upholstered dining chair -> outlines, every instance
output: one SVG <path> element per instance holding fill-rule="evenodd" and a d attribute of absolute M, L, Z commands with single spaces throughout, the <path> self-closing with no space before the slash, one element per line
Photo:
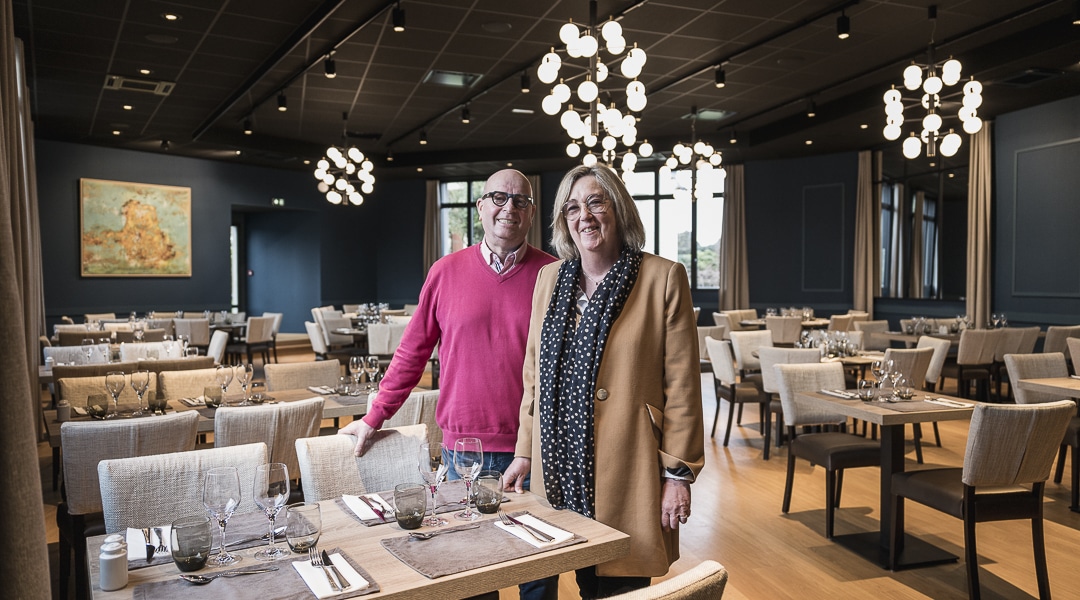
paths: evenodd
<path fill-rule="evenodd" d="M 119 419 L 101 422 L 64 422 L 60 429 L 64 480 L 61 502 L 56 511 L 60 542 L 60 597 L 67 598 L 67 588 L 73 550 L 75 563 L 77 597 L 89 597 L 89 584 L 86 567 L 86 537 L 105 533 L 102 523 L 102 497 L 100 493 L 97 466 L 101 460 L 186 451 L 194 448 L 199 415 L 194 411 L 141 419 Z"/>
<path fill-rule="evenodd" d="M 731 342 L 710 337 L 705 337 L 706 349 L 712 365 L 712 371 L 716 396 L 716 407 L 713 425 L 710 436 L 715 438 L 715 431 L 719 416 L 721 400 L 727 400 L 729 404 L 728 416 L 723 445 L 727 447 L 734 418 L 735 406 L 749 403 L 758 405 L 762 430 L 765 435 L 764 458 L 768 460 L 769 446 L 769 431 L 767 399 L 756 384 L 737 380 L 731 348 Z"/>
<path fill-rule="evenodd" d="M 257 353 L 262 359 L 263 365 L 270 364 L 270 349 L 273 338 L 274 317 L 251 317 L 247 319 L 246 334 L 242 341 L 227 346 L 226 353 L 231 356 L 246 356 L 246 362 L 252 363 L 254 357 Z"/>
<path fill-rule="evenodd" d="M 134 361 L 150 359 L 156 360 L 175 359 L 181 359 L 183 350 L 181 343 L 174 341 L 149 341 L 140 343 L 120 343 L 120 355 L 121 361 Z"/>
<path fill-rule="evenodd" d="M 892 477 L 892 515 L 898 515 L 906 498 L 963 520 L 969 598 L 980 599 L 976 526 L 978 522 L 1024 519 L 1031 519 L 1035 568 L 1040 598 L 1051 598 L 1046 560 L 1043 526 L 1043 494 L 1057 445 L 1076 410 L 1076 405 L 1068 400 L 1034 405 L 999 405 L 979 404 L 974 407 L 962 468 L 939 468 L 895 473 Z M 902 533 L 895 518 L 890 527 L 893 540 Z M 896 544 L 891 544 L 890 564 L 896 564 Z"/>
<path fill-rule="evenodd" d="M 1012 380 L 1058 377 L 1068 377 L 1068 371 L 1064 355 L 1060 353 L 1034 353 L 1030 354 L 1009 354 L 1005 356 L 1005 364 Z M 1080 512 L 1080 455 L 1080 417 L 1073 417 L 1066 428 L 1066 432 L 1059 447 L 1058 458 L 1054 476 L 1054 483 L 1062 482 L 1067 451 L 1072 448 L 1071 485 L 1071 510 Z M 1051 402 L 1062 399 L 1061 395 L 1030 391 L 1017 388 L 1014 393 L 1017 404 L 1037 404 Z"/>
<path fill-rule="evenodd" d="M 774 368 L 776 364 L 805 364 L 820 363 L 820 350 L 815 348 L 759 348 L 758 353 L 761 366 L 761 388 L 768 398 L 766 427 L 775 415 L 775 443 L 777 447 L 781 447 L 785 439 L 783 410 L 779 395 L 780 389 L 778 374 Z M 766 449 L 764 458 L 768 460 L 768 445 L 770 434 L 767 429 L 766 434 Z"/>
<path fill-rule="evenodd" d="M 324 399 L 319 397 L 299 401 L 260 406 L 232 407 L 223 406 L 217 409 L 214 419 L 214 447 L 218 448 L 262 442 L 266 444 L 269 462 L 286 464 L 291 479 L 301 478 L 294 444 L 297 439 L 319 435 Z"/>
<path fill-rule="evenodd" d="M 357 437 L 349 435 L 336 435 L 296 439 L 295 445 L 300 472 L 303 481 L 305 502 L 318 502 L 335 498 L 345 494 L 361 494 L 392 489 L 398 483 L 417 480 L 416 456 L 420 445 L 426 441 L 426 425 L 416 425 L 397 428 L 380 429 L 374 433 L 371 447 L 360 457 L 353 455 Z"/>
<path fill-rule="evenodd" d="M 135 331 L 127 330 L 118 330 L 113 332 L 113 339 L 115 343 L 152 342 L 159 342 L 164 341 L 165 329 L 144 329 L 142 333 L 141 339 L 138 339 Z"/>
<path fill-rule="evenodd" d="M 849 314 L 844 314 L 842 315 L 834 315 L 830 316 L 828 329 L 836 331 L 847 331 L 852 328 L 853 316 Z"/>
<path fill-rule="evenodd" d="M 109 332 L 97 331 L 58 331 L 57 336 L 58 346 L 80 346 L 85 339 L 91 339 L 99 343 L 108 343 L 111 335 Z"/>
<path fill-rule="evenodd" d="M 711 362 L 708 357 L 708 353 L 705 341 L 706 337 L 711 337 L 717 340 L 725 339 L 727 331 L 726 326 L 698 326 L 697 330 L 699 346 L 699 356 L 701 369 L 702 373 L 708 372 L 711 368 Z"/>
<path fill-rule="evenodd" d="M 101 364 L 109 362 L 110 346 L 106 344 L 94 344 L 88 361 L 86 347 L 80 345 L 68 346 L 47 346 L 42 349 L 44 358 L 53 358 L 55 364 L 61 364 L 69 363 L 73 365 L 90 364 Z"/>
<path fill-rule="evenodd" d="M 287 389 L 302 389 L 311 386 L 327 386 L 334 388 L 338 383 L 342 374 L 341 364 L 337 361 L 328 361 L 324 360 L 287 363 L 267 364 L 264 369 L 267 388 L 269 392 Z"/>
<path fill-rule="evenodd" d="M 965 329 L 961 334 L 955 360 L 947 359 L 942 371 L 942 378 L 952 378 L 957 380 L 958 395 L 965 398 L 971 398 L 970 384 L 974 380 L 977 384 L 977 390 L 983 401 L 989 400 L 991 375 L 995 354 L 1003 332 L 1001 329 L 980 330 L 974 329 Z"/>
<path fill-rule="evenodd" d="M 209 319 L 205 318 L 183 318 L 181 319 L 174 319 L 174 328 L 177 336 L 185 335 L 188 336 L 189 345 L 201 348 L 206 348 L 210 342 L 210 334 Z"/>
<path fill-rule="evenodd" d="M 857 321 L 852 322 L 853 331 L 863 331 L 863 349 L 871 351 L 883 351 L 891 346 L 888 339 L 875 334 L 885 333 L 889 331 L 889 325 L 887 320 Z"/>
<path fill-rule="evenodd" d="M 181 398 L 195 398 L 203 395 L 205 388 L 211 386 L 219 386 L 216 368 L 206 368 L 202 369 L 179 371 L 162 371 L 158 376 L 159 391 L 162 398 L 169 400 L 177 400 Z"/>
<path fill-rule="evenodd" d="M 772 333 L 773 346 L 781 346 L 792 347 L 799 339 L 802 329 L 802 318 L 799 316 L 765 316 L 766 329 Z"/>
<path fill-rule="evenodd" d="M 65 377 L 58 379 L 58 385 L 60 400 L 67 400 L 73 407 L 85 407 L 88 403 L 88 395 L 107 395 L 110 409 L 112 411 L 112 400 L 105 387 L 106 375 L 85 377 Z M 138 403 L 137 393 L 130 387 L 130 373 L 136 369 L 131 369 L 126 372 L 125 380 L 127 384 L 122 392 L 118 396 L 118 404 L 123 405 L 133 405 Z M 144 398 L 157 398 L 158 377 L 150 377 L 149 386 Z"/>
<path fill-rule="evenodd" d="M 86 322 L 90 323 L 94 323 L 98 321 L 111 320 L 116 320 L 116 313 L 88 313 L 84 315 L 84 317 Z"/>
<path fill-rule="evenodd" d="M 878 466 L 881 460 L 881 447 L 878 441 L 840 431 L 825 431 L 818 433 L 797 433 L 802 426 L 843 426 L 846 422 L 846 416 L 816 409 L 797 401 L 796 393 L 843 388 L 845 383 L 843 367 L 839 362 L 813 364 L 780 364 L 773 366 L 780 378 L 780 394 L 788 438 L 788 462 L 782 510 L 785 514 L 789 512 L 797 458 L 802 458 L 813 465 L 820 465 L 826 469 L 826 537 L 832 539 L 834 529 L 834 513 L 840 502 L 844 469 Z"/>
<path fill-rule="evenodd" d="M 208 344 L 206 355 L 213 359 L 214 364 L 222 364 L 228 344 L 229 338 L 229 333 L 222 330 L 216 330 L 211 336 L 209 346 Z"/>
<path fill-rule="evenodd" d="M 305 321 L 305 330 L 308 335 L 313 351 L 318 358 L 325 358 L 328 356 L 329 348 L 323 338 L 321 326 L 317 322 L 311 321 Z"/>
<path fill-rule="evenodd" d="M 925 387 L 926 373 L 933 358 L 934 350 L 930 348 L 896 349 L 890 348 L 884 352 L 884 361 L 893 360 L 893 369 L 899 371 L 914 389 L 921 389 Z M 924 463 L 921 441 L 922 437 L 921 423 L 914 423 L 913 428 L 913 437 L 918 465 Z"/>
<path fill-rule="evenodd" d="M 278 335 L 280 331 L 280 327 L 283 320 L 283 313 L 275 312 L 264 312 L 261 317 L 269 317 L 273 319 L 272 326 L 270 348 L 273 356 L 274 362 L 278 362 L 277 347 L 276 343 Z"/>
<path fill-rule="evenodd" d="M 1066 353 L 1066 359 L 1070 358 L 1066 341 L 1069 338 L 1080 338 L 1080 325 L 1072 326 L 1048 326 L 1043 343 L 1043 352 L 1050 353 L 1059 352 Z"/>
<path fill-rule="evenodd" d="M 138 528 L 158 526 L 172 522 L 179 516 L 199 512 L 205 472 L 217 467 L 236 467 L 241 488 L 241 501 L 234 515 L 260 511 L 253 499 L 252 488 L 257 467 L 268 462 L 268 453 L 264 444 L 255 443 L 240 446 L 206 449 L 101 461 L 96 470 L 100 483 L 100 491 L 103 503 L 106 533 L 125 531 L 127 527 Z"/>
<path fill-rule="evenodd" d="M 999 402 L 1007 398 L 1002 396 L 1002 386 L 1010 381 L 1004 363 L 1004 354 L 1029 354 L 1033 352 L 1041 329 L 1037 326 L 1031 327 L 1008 327 L 1002 328 L 995 354 L 991 372 L 991 376 L 994 387 L 994 396 Z M 1008 389 L 1009 396 L 1014 395 L 1011 384 Z"/>
<path fill-rule="evenodd" d="M 1071 373 L 1075 374 L 1079 371 L 1077 369 L 1080 364 L 1080 338 L 1066 338 L 1066 348 L 1067 352 L 1065 354 L 1067 358 L 1071 358 Z"/>
<path fill-rule="evenodd" d="M 705 560 L 684 573 L 648 587 L 609 597 L 612 600 L 718 600 L 722 597 L 728 578 L 728 572 L 724 566 L 712 560 Z"/>
<path fill-rule="evenodd" d="M 440 391 L 436 390 L 416 390 L 410 393 L 404 402 L 394 415 L 385 421 L 383 425 L 384 428 L 395 428 L 423 424 L 427 427 L 427 442 L 435 444 L 442 443 L 443 435 L 441 429 L 436 422 L 436 414 Z M 377 396 L 377 392 L 368 398 L 369 405 Z"/>
<path fill-rule="evenodd" d="M 760 383 L 760 361 L 754 354 L 761 348 L 773 346 L 772 333 L 766 330 L 759 330 L 755 331 L 730 331 L 732 349 L 740 376 L 744 381 L 748 380 Z"/>

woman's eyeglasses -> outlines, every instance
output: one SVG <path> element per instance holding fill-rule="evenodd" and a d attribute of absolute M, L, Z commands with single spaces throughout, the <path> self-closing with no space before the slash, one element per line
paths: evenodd
<path fill-rule="evenodd" d="M 588 197 L 583 204 L 584 208 L 591 214 L 601 214 L 606 212 L 610 203 L 604 198 L 600 196 L 594 195 Z M 562 211 L 566 220 L 572 222 L 578 221 L 582 215 L 582 204 L 575 202 L 568 202 L 563 207 Z"/>
<path fill-rule="evenodd" d="M 510 194 L 500 191 L 492 191 L 481 196 L 481 200 L 486 199 L 491 199 L 494 204 L 499 207 L 505 206 L 508 201 L 512 202 L 514 207 L 520 209 L 524 209 L 531 205 L 534 201 L 532 197 L 522 194 Z"/>

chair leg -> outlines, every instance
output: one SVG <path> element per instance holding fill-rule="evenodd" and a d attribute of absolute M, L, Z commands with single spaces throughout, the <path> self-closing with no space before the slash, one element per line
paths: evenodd
<path fill-rule="evenodd" d="M 1070 509 L 1076 512 L 1080 512 L 1080 460 L 1080 447 L 1072 446 L 1072 453 L 1071 476 L 1071 504 Z"/>
<path fill-rule="evenodd" d="M 1040 507 L 1040 514 L 1036 515 L 1032 520 L 1032 540 L 1036 573 L 1040 599 L 1050 599 L 1051 597 L 1048 574 L 1045 550 L 1045 541 L 1043 524 L 1043 520 Z"/>
<path fill-rule="evenodd" d="M 792 452 L 790 444 L 789 443 L 788 452 L 788 457 L 784 495 L 783 499 L 782 512 L 786 514 L 789 512 L 792 489 L 795 469 L 795 464 L 796 458 Z"/>
<path fill-rule="evenodd" d="M 934 421 L 932 425 L 935 438 L 935 442 L 937 447 L 942 447 L 941 437 L 939 431 L 938 422 Z"/>
<path fill-rule="evenodd" d="M 66 600 L 69 596 L 68 590 L 71 570 L 72 554 L 72 545 L 63 531 L 59 536 L 59 597 Z"/>
<path fill-rule="evenodd" d="M 981 595 L 980 590 L 978 570 L 978 555 L 976 545 L 975 529 L 976 524 L 970 511 L 966 511 L 964 522 L 965 552 L 965 557 L 968 579 L 969 598 L 972 600 L 979 600 Z M 966 507 L 973 509 L 973 505 Z"/>
<path fill-rule="evenodd" d="M 840 504 L 841 495 L 843 483 L 843 474 L 844 472 L 841 468 L 836 471 L 836 486 L 834 498 L 834 506 L 838 508 Z"/>
<path fill-rule="evenodd" d="M 743 415 L 743 405 L 740 403 L 738 407 L 738 411 L 737 420 L 738 424 L 741 426 L 742 419 Z"/>
<path fill-rule="evenodd" d="M 710 437 L 715 439 L 715 432 L 718 421 L 720 410 L 721 398 L 718 392 L 716 395 L 716 404 L 714 416 L 714 421 L 711 432 Z"/>
<path fill-rule="evenodd" d="M 913 437 L 917 460 L 917 464 L 924 464 L 922 448 L 921 442 L 922 432 L 920 423 L 913 423 Z"/>
<path fill-rule="evenodd" d="M 1068 444 L 1062 443 L 1059 448 L 1053 482 L 1060 484 L 1062 480 L 1064 471 L 1064 467 L 1066 459 L 1066 454 L 1068 450 Z"/>
<path fill-rule="evenodd" d="M 835 471 L 829 468 L 826 472 L 826 539 L 833 539 L 834 523 L 834 514 L 836 503 L 836 497 L 837 481 L 839 477 L 842 477 L 842 471 Z"/>
<path fill-rule="evenodd" d="M 762 405 L 764 416 L 764 438 L 763 459 L 767 461 L 769 457 L 771 438 L 771 433 L 772 429 L 771 424 L 771 412 L 766 404 Z"/>
<path fill-rule="evenodd" d="M 723 443 L 723 446 L 727 448 L 733 423 L 733 417 L 734 415 L 736 402 L 730 400 L 729 405 L 729 411 Z M 739 402 L 739 412 L 741 413 L 743 404 Z"/>

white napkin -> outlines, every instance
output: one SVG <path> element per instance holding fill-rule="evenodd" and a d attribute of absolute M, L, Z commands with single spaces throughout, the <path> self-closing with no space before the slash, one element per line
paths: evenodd
<path fill-rule="evenodd" d="M 514 525 L 509 526 L 505 525 L 500 522 L 495 522 L 494 525 L 529 543 L 538 548 L 542 548 L 558 544 L 568 540 L 572 538 L 574 534 L 550 525 L 528 514 L 524 514 L 513 518 L 523 523 L 526 523 L 536 529 L 545 533 L 555 538 L 548 542 L 541 542 L 521 527 Z"/>
<path fill-rule="evenodd" d="M 190 407 L 205 406 L 205 398 L 202 396 L 194 398 L 181 398 L 179 401 Z"/>
<path fill-rule="evenodd" d="M 972 407 L 973 403 L 962 402 L 944 398 L 927 398 L 923 400 L 926 402 L 954 408 L 965 408 Z"/>
<path fill-rule="evenodd" d="M 320 599 L 333 597 L 346 592 L 353 592 L 369 587 L 369 582 L 356 572 L 344 557 L 339 552 L 330 555 L 336 568 L 349 583 L 350 587 L 341 591 L 334 591 L 327 580 L 326 574 L 327 570 L 314 566 L 307 560 L 292 562 L 294 567 L 312 592 Z"/>
<path fill-rule="evenodd" d="M 353 495 L 343 494 L 342 499 L 345 504 L 351 510 L 362 520 L 379 519 L 378 515 L 373 511 L 357 496 Z"/>
<path fill-rule="evenodd" d="M 129 562 L 137 560 L 142 560 L 146 559 L 145 550 L 147 543 L 141 529 L 127 528 L 125 537 L 128 547 L 128 556 Z M 157 535 L 152 528 L 150 534 L 151 542 L 155 547 L 154 559 L 163 558 L 167 558 L 171 560 L 171 553 L 168 549 L 171 542 L 171 526 L 163 526 L 158 529 L 161 529 L 165 541 L 159 542 Z M 156 549 L 160 542 L 167 547 L 166 552 L 157 552 Z"/>
<path fill-rule="evenodd" d="M 320 394 L 328 395 L 329 394 L 334 394 L 334 390 L 327 386 L 310 386 L 306 389 L 315 393 Z"/>
<path fill-rule="evenodd" d="M 381 506 L 388 518 L 396 513 L 396 511 L 394 507 L 378 494 L 369 494 L 365 497 Z"/>
<path fill-rule="evenodd" d="M 820 393 L 831 396 L 839 398 L 848 399 L 852 399 L 858 397 L 855 394 L 848 392 L 840 390 L 821 390 Z"/>

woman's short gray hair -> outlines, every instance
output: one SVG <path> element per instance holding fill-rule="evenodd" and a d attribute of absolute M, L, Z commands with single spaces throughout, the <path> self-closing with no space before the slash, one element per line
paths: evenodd
<path fill-rule="evenodd" d="M 618 233 L 623 245 L 639 250 L 643 249 L 646 241 L 645 230 L 635 203 L 622 180 L 614 171 L 605 165 L 599 163 L 591 167 L 581 165 L 570 170 L 563 178 L 558 189 L 552 214 L 552 246 L 560 258 L 569 260 L 579 258 L 580 254 L 570 235 L 568 224 L 563 214 L 563 208 L 569 198 L 572 187 L 580 179 L 587 176 L 594 176 L 607 198 L 612 202 Z"/>

